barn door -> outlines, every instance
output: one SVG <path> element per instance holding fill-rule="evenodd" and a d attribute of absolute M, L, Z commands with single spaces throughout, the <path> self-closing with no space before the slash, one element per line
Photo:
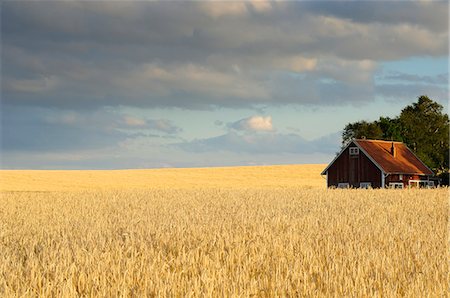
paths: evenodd
<path fill-rule="evenodd" d="M 350 163 L 349 168 L 349 184 L 353 187 L 359 187 L 358 170 L 358 164 L 359 158 L 356 156 L 352 156 L 349 160 Z"/>

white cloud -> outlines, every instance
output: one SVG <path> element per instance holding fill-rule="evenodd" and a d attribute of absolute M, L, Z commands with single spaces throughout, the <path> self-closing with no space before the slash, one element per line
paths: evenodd
<path fill-rule="evenodd" d="M 133 128 L 147 130 L 152 130 L 162 132 L 168 134 L 175 134 L 183 130 L 174 124 L 173 122 L 167 119 L 144 119 L 136 116 L 124 115 L 121 122 L 117 124 L 118 128 L 122 128 L 122 124 L 125 124 L 126 128 Z"/>
<path fill-rule="evenodd" d="M 275 58 L 273 59 L 273 63 L 274 67 L 299 73 L 316 69 L 317 64 L 318 60 L 315 58 L 306 58 L 300 55 L 295 55 L 297 56 L 287 57 Z"/>
<path fill-rule="evenodd" d="M 230 127 L 236 130 L 255 131 L 272 131 L 274 130 L 272 122 L 272 117 L 270 116 L 259 116 L 255 115 L 238 121 L 230 124 L 229 127 Z"/>
<path fill-rule="evenodd" d="M 272 8 L 272 4 L 270 1 L 266 0 L 251 0 L 250 3 L 253 9 L 258 12 L 263 13 L 271 10 Z"/>
<path fill-rule="evenodd" d="M 271 116 L 264 117 L 262 116 L 252 116 L 247 120 L 247 124 L 248 128 L 249 128 L 256 131 L 272 131 L 273 129 L 272 120 Z"/>
<path fill-rule="evenodd" d="M 123 120 L 124 122 L 127 126 L 136 127 L 145 127 L 146 125 L 146 121 L 143 119 L 138 118 L 136 117 L 128 116 L 124 116 Z"/>
<path fill-rule="evenodd" d="M 200 5 L 201 9 L 208 15 L 214 18 L 217 18 L 227 16 L 241 16 L 247 14 L 247 8 L 245 2 L 233 2 L 202 2 Z"/>
<path fill-rule="evenodd" d="M 221 72 L 205 66 L 190 63 L 186 64 L 161 66 L 156 64 L 148 64 L 138 67 L 125 76 L 115 78 L 116 83 L 124 89 L 134 93 L 146 93 L 155 92 L 161 95 L 169 95 L 180 91 L 209 96 L 217 98 L 228 97 L 238 97 L 244 99 L 256 98 L 261 99 L 268 98 L 268 91 L 263 84 L 250 77 L 247 77 L 234 73 Z"/>
<path fill-rule="evenodd" d="M 157 119 L 155 120 L 148 120 L 149 127 L 156 130 L 170 134 L 174 134 L 180 132 L 182 129 L 173 124 L 172 121 L 165 119 Z"/>
<path fill-rule="evenodd" d="M 357 83 L 370 82 L 377 68 L 377 63 L 374 61 L 365 59 L 361 60 L 347 60 L 332 58 L 325 58 L 320 60 L 316 68 L 316 72 L 319 76 L 330 78 L 334 80 L 339 81 L 350 83 Z"/>

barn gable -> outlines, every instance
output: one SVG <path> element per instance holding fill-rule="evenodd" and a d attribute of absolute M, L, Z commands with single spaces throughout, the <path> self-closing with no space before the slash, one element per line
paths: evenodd
<path fill-rule="evenodd" d="M 347 183 L 349 187 L 359 187 L 363 184 L 369 185 L 372 187 L 382 187 L 382 178 L 381 180 L 382 170 L 371 158 L 356 142 L 352 141 L 341 151 L 322 173 L 327 175 L 327 182 L 328 186 L 336 186 Z"/>

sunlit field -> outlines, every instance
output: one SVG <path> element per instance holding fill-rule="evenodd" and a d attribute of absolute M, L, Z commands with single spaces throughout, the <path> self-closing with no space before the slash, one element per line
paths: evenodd
<path fill-rule="evenodd" d="M 238 188 L 256 188 L 317 187 L 325 188 L 325 178 L 319 175 L 327 165 L 313 164 L 311 165 L 296 165 L 274 166 L 208 168 L 139 170 L 87 171 L 0 171 L 1 182 L 0 189 L 11 191 L 57 191 L 80 190 L 143 189 L 166 189 L 219 188 L 223 189 Z"/>
<path fill-rule="evenodd" d="M 159 296 L 164 297 L 205 296 L 209 297 L 240 296 L 244 297 L 347 296 L 355 297 L 376 296 L 446 297 L 448 288 L 448 189 L 382 190 L 326 190 L 324 180 L 319 174 L 325 165 L 296 166 L 112 171 L 1 171 L 0 224 L 0 297 L 45 296 L 122 297 Z"/>

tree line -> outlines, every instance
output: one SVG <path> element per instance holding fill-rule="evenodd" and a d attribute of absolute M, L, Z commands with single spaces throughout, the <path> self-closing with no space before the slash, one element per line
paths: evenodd
<path fill-rule="evenodd" d="M 385 117 L 381 117 L 377 120 L 372 122 L 362 121 L 347 124 L 344 129 L 342 135 L 342 147 L 346 145 L 353 139 L 359 139 L 361 138 L 400 141 L 404 143 L 431 169 L 443 180 L 442 182 L 448 185 L 449 163 L 449 116 L 443 112 L 443 106 L 432 100 L 426 94 L 418 97 L 417 102 L 407 106 L 401 111 L 400 115 L 394 118 Z"/>

